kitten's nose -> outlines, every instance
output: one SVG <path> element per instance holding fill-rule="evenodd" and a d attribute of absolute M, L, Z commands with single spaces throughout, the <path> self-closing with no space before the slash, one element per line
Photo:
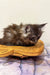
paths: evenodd
<path fill-rule="evenodd" d="M 32 36 L 29 38 L 33 41 L 36 37 L 37 36 Z"/>
<path fill-rule="evenodd" d="M 32 35 L 32 38 L 36 38 L 35 34 L 33 37 Z"/>
<path fill-rule="evenodd" d="M 36 39 L 36 38 L 35 34 L 33 37 L 32 35 L 32 39 Z"/>

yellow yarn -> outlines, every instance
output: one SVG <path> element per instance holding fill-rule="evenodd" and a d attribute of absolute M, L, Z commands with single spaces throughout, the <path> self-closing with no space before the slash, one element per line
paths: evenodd
<path fill-rule="evenodd" d="M 23 46 L 12 46 L 0 45 L 0 57 L 5 57 L 10 55 L 17 56 L 22 57 L 20 58 L 31 56 L 38 56 L 43 52 L 44 48 L 44 44 L 40 39 L 36 44 L 35 46 L 31 46 L 27 47 Z"/>

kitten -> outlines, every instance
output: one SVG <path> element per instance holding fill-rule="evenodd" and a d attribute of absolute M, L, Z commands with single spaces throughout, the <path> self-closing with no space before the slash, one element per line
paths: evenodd
<path fill-rule="evenodd" d="M 35 45 L 41 36 L 43 32 L 42 29 L 46 24 L 47 23 L 43 24 L 28 24 L 22 25 L 24 24 L 16 25 L 17 24 L 10 25 L 6 28 L 4 28 L 4 35 L 2 39 L 0 39 L 0 44 L 7 45 L 12 46 L 10 45 L 21 46 L 30 46 Z"/>

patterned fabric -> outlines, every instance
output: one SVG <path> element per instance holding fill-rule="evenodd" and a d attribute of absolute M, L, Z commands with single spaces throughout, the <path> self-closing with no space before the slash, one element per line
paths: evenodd
<path fill-rule="evenodd" d="M 41 55 L 37 57 L 33 57 L 22 59 L 18 59 L 17 57 L 15 58 L 7 58 L 9 57 L 5 58 L 0 58 L 0 75 L 50 75 L 50 47 L 45 47 L 44 51 Z"/>

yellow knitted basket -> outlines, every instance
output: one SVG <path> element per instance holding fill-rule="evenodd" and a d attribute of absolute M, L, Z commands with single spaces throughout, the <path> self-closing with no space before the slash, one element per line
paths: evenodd
<path fill-rule="evenodd" d="M 27 47 L 23 46 L 12 46 L 0 45 L 0 57 L 5 57 L 10 55 L 17 56 L 21 57 L 22 58 L 30 56 L 38 56 L 43 52 L 44 48 L 44 44 L 40 39 L 36 44 L 35 46 L 31 46 Z"/>

